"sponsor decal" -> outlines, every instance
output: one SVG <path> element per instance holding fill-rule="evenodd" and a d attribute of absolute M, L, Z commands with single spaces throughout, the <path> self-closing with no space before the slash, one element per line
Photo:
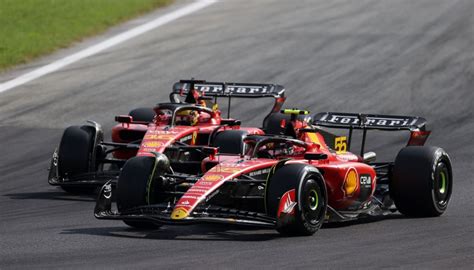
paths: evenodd
<path fill-rule="evenodd" d="M 360 183 L 360 188 L 358 201 L 362 202 L 366 200 L 371 196 L 372 192 L 372 184 L 374 180 L 372 178 L 370 174 L 361 174 L 360 177 L 359 181 Z"/>
<path fill-rule="evenodd" d="M 270 168 L 266 168 L 268 169 L 264 169 L 255 171 L 249 173 L 249 176 L 252 177 L 260 175 L 269 173 L 271 169 Z"/>
<path fill-rule="evenodd" d="M 234 167 L 240 168 L 249 166 L 240 162 L 238 163 L 230 163 L 221 165 L 220 167 L 229 167 L 236 168 Z"/>
<path fill-rule="evenodd" d="M 159 147 L 163 145 L 163 143 L 159 141 L 147 141 L 143 143 L 143 147 L 151 148 L 155 148 Z"/>
<path fill-rule="evenodd" d="M 214 182 L 204 181 L 206 180 L 201 180 L 201 181 L 195 184 L 195 185 L 210 186 L 214 184 Z"/>
<path fill-rule="evenodd" d="M 192 140 L 192 135 L 188 135 L 179 139 L 180 142 L 184 142 Z"/>
<path fill-rule="evenodd" d="M 184 195 L 180 198 L 184 199 L 188 199 L 195 200 L 199 198 L 198 196 L 186 195 L 188 194 Z"/>
<path fill-rule="evenodd" d="M 220 167 L 216 169 L 218 172 L 225 173 L 231 173 L 229 174 L 235 173 L 241 171 L 241 169 L 240 168 L 230 167 Z"/>
<path fill-rule="evenodd" d="M 179 208 L 175 208 L 171 214 L 171 219 L 177 220 L 182 219 L 183 219 L 188 216 L 188 214 L 187 210 L 182 207 L 177 207 Z"/>
<path fill-rule="evenodd" d="M 242 86 L 236 85 L 234 86 L 227 86 L 226 89 L 225 93 L 228 94 L 264 94 L 269 92 L 268 86 Z M 195 85 L 195 88 L 199 91 L 205 93 L 222 93 L 223 90 L 222 85 Z"/>
<path fill-rule="evenodd" d="M 147 133 L 147 135 L 153 134 L 156 135 L 173 134 L 178 134 L 178 132 L 176 131 L 170 130 L 172 131 L 166 130 L 148 130 Z M 178 129 L 176 126 L 175 129 Z M 167 126 L 166 128 L 168 128 Z"/>
<path fill-rule="evenodd" d="M 203 179 L 204 180 L 209 182 L 213 182 L 218 181 L 224 178 L 222 175 L 214 174 L 208 174 L 204 176 Z"/>
<path fill-rule="evenodd" d="M 297 204 L 295 196 L 295 189 L 293 189 L 288 191 L 281 197 L 279 207 L 278 216 L 279 218 L 281 214 L 294 215 L 295 213 L 295 207 Z"/>
<path fill-rule="evenodd" d="M 112 196 L 112 188 L 111 183 L 109 183 L 104 186 L 103 195 L 106 199 L 110 199 Z"/>
<path fill-rule="evenodd" d="M 360 184 L 366 186 L 371 186 L 372 182 L 372 179 L 370 175 L 368 174 L 363 174 L 361 175 L 360 176 Z"/>
<path fill-rule="evenodd" d="M 206 197 L 205 201 L 207 202 L 211 200 L 215 195 L 219 194 L 219 190 L 216 190 L 214 191 Z"/>
<path fill-rule="evenodd" d="M 148 134 L 143 138 L 147 139 L 152 140 L 173 140 L 175 138 L 175 134 Z"/>
<path fill-rule="evenodd" d="M 145 147 L 143 148 L 142 148 L 141 152 L 153 152 L 157 149 L 155 148 L 153 148 Z"/>
<path fill-rule="evenodd" d="M 416 118 L 408 117 L 404 118 L 392 117 L 386 117 L 366 116 L 363 125 L 370 126 L 386 126 L 390 127 L 399 126 L 410 126 L 416 122 Z M 325 116 L 325 118 L 321 120 L 336 124 L 360 125 L 360 120 L 358 116 L 346 115 L 337 115 L 331 114 L 328 120 Z"/>
<path fill-rule="evenodd" d="M 346 195 L 347 196 L 353 196 L 358 187 L 358 176 L 356 171 L 354 168 L 350 168 L 347 172 L 345 176 L 343 187 L 343 190 Z"/>
<path fill-rule="evenodd" d="M 193 187 L 189 189 L 187 193 L 198 193 L 200 195 L 199 193 L 204 193 L 208 191 L 207 189 L 195 188 L 195 186 L 193 186 Z"/>
<path fill-rule="evenodd" d="M 342 153 L 337 155 L 336 157 L 338 160 L 345 161 L 352 161 L 357 158 L 356 156 L 349 152 L 345 152 L 347 153 Z"/>
<path fill-rule="evenodd" d="M 187 200 L 180 202 L 175 206 L 178 207 L 184 207 L 182 206 L 186 207 L 191 203 Z"/>

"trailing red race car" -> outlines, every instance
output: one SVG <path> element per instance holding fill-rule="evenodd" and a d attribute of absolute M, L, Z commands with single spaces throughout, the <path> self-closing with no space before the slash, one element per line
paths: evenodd
<path fill-rule="evenodd" d="M 171 164 L 175 172 L 199 173 L 202 159 L 209 155 L 208 145 L 220 146 L 221 150 L 227 153 L 241 153 L 243 144 L 242 137 L 248 134 L 265 134 L 261 128 L 240 127 L 240 121 L 230 118 L 231 99 L 238 98 L 255 98 L 270 97 L 276 99 L 269 115 L 264 120 L 264 129 L 275 123 L 270 116 L 279 111 L 285 100 L 283 86 L 270 84 L 218 83 L 193 80 L 182 80 L 174 85 L 170 103 L 161 103 L 153 108 L 141 108 L 131 111 L 129 115 L 119 116 L 115 118 L 118 124 L 112 128 L 112 142 L 104 141 L 103 131 L 98 123 L 91 121 L 82 126 L 71 126 L 64 131 L 59 147 L 53 154 L 48 182 L 52 185 L 57 185 L 70 192 L 79 192 L 90 191 L 101 186 L 109 180 L 117 178 L 125 161 L 134 156 L 152 156 L 157 153 L 163 153 Z M 223 118 L 217 104 L 218 98 L 228 98 L 228 105 L 227 118 Z M 207 107 L 207 103 L 212 104 L 211 108 Z"/>
<path fill-rule="evenodd" d="M 438 216 L 444 212 L 450 199 L 452 187 L 452 170 L 449 157 L 441 148 L 423 146 L 429 134 L 425 127 L 425 119 L 417 117 L 329 113 L 320 113 L 313 116 L 312 125 L 297 116 L 308 115 L 308 111 L 284 110 L 284 114 L 291 114 L 291 120 L 280 120 L 283 135 L 249 135 L 244 138 L 244 154 L 212 154 L 201 162 L 202 174 L 176 173 L 173 166 L 165 155 L 157 153 L 152 156 L 139 156 L 129 159 L 124 166 L 118 180 L 117 189 L 113 191 L 110 182 L 102 187 L 95 209 L 95 218 L 122 220 L 128 225 L 138 228 L 156 228 L 163 224 L 188 224 L 204 222 L 230 223 L 275 228 L 281 233 L 311 235 L 319 229 L 323 222 L 346 221 L 366 216 L 387 214 L 397 210 L 408 216 Z M 364 153 L 366 132 L 371 129 L 390 130 L 410 130 L 409 144 L 399 152 L 394 162 L 374 163 L 376 156 L 374 152 Z M 349 152 L 353 129 L 362 129 L 364 133 L 360 156 Z M 335 136 L 322 127 L 349 129 L 349 136 Z M 112 192 L 116 195 L 117 210 L 112 210 Z"/>

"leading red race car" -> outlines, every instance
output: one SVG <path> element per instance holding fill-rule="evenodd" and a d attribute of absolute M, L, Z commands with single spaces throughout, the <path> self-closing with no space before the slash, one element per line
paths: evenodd
<path fill-rule="evenodd" d="M 71 126 L 64 131 L 59 147 L 54 153 L 50 167 L 49 184 L 60 186 L 66 191 L 75 193 L 89 191 L 101 186 L 109 180 L 117 178 L 125 161 L 134 156 L 152 156 L 156 153 L 163 153 L 171 163 L 175 172 L 186 172 L 196 174 L 200 171 L 201 160 L 209 155 L 208 145 L 220 146 L 221 151 L 228 153 L 241 153 L 243 144 L 242 137 L 248 134 L 264 134 L 264 130 L 272 131 L 275 124 L 273 114 L 279 111 L 285 99 L 283 86 L 270 84 L 226 83 L 192 80 L 182 80 L 173 86 L 173 91 L 170 95 L 171 102 L 159 104 L 153 108 L 141 108 L 131 111 L 129 115 L 122 115 L 115 118 L 119 123 L 112 128 L 112 141 L 104 141 L 102 127 L 94 121 L 88 121 L 84 126 Z M 266 97 L 274 98 L 274 103 L 270 112 L 263 121 L 263 128 L 241 127 L 240 121 L 230 118 L 231 99 L 240 98 L 264 98 Z M 223 117 L 217 105 L 217 98 L 228 98 L 227 118 Z M 211 108 L 207 107 L 207 103 L 212 104 Z"/>
<path fill-rule="evenodd" d="M 309 112 L 299 110 L 283 110 L 292 116 L 289 121 L 281 120 L 283 135 L 249 135 L 244 138 L 244 154 L 212 154 L 201 162 L 202 173 L 198 175 L 174 172 L 173 167 L 165 155 L 157 153 L 152 156 L 138 156 L 128 160 L 119 176 L 117 188 L 114 192 L 109 182 L 103 186 L 95 208 L 95 217 L 99 219 L 118 219 L 136 228 L 156 228 L 163 224 L 189 224 L 203 222 L 215 222 L 262 226 L 274 228 L 283 233 L 309 235 L 317 231 L 324 221 L 347 221 L 366 216 L 387 214 L 397 210 L 406 215 L 415 216 L 438 216 L 444 212 L 450 199 L 452 187 L 452 169 L 449 157 L 441 148 L 423 146 L 429 134 L 425 127 L 425 119 L 417 117 L 329 113 L 315 114 L 311 124 L 296 117 Z M 399 152 L 394 162 L 375 163 L 376 154 L 372 152 L 364 153 L 366 133 L 369 129 L 392 130 L 410 130 L 409 144 Z M 361 156 L 349 152 L 353 129 L 363 129 Z M 323 127 L 349 129 L 349 136 L 337 136 L 325 131 Z M 117 211 L 112 210 L 112 192 L 116 193 Z"/>

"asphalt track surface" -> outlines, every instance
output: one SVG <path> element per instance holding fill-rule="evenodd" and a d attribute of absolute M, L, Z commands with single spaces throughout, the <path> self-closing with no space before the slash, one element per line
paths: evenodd
<path fill-rule="evenodd" d="M 162 269 L 173 268 L 320 268 L 474 268 L 473 146 L 474 122 L 473 118 L 474 64 L 474 0 L 443 0 L 275 1 L 221 1 L 221 2 L 128 42 L 0 95 L 0 246 L 0 268 L 108 268 L 121 269 L 153 267 Z M 452 199 L 446 213 L 438 218 L 411 219 L 398 215 L 383 219 L 339 226 L 326 226 L 311 237 L 282 238 L 273 230 L 219 226 L 164 227 L 158 231 L 139 232 L 129 229 L 120 222 L 95 220 L 92 214 L 94 197 L 72 196 L 46 184 L 49 159 L 65 127 L 91 119 L 99 121 L 107 131 L 113 124 L 113 116 L 139 106 L 151 106 L 166 99 L 173 81 L 190 77 L 229 81 L 274 82 L 286 85 L 288 96 L 287 107 L 307 108 L 313 111 L 348 111 L 374 113 L 420 115 L 426 117 L 433 132 L 428 144 L 442 146 L 452 157 L 455 183 Z M 112 29 L 107 35 L 94 38 L 31 64 L 0 75 L 1 82 L 142 22 L 146 17 Z M 262 112 L 268 108 L 254 101 L 235 103 L 233 115 L 249 125 L 260 125 Z M 369 136 L 369 148 L 384 156 L 393 155 L 403 144 L 402 138 L 375 134 Z M 173 6 L 156 12 L 153 16 L 172 10 L 186 2 L 179 2 Z"/>

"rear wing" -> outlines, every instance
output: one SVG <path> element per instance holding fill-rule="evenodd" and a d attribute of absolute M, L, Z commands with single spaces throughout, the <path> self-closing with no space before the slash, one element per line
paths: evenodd
<path fill-rule="evenodd" d="M 264 118 L 266 119 L 272 113 L 278 112 L 281 108 L 286 99 L 284 86 L 275 84 L 247 83 L 207 82 L 203 80 L 195 80 L 193 79 L 189 80 L 181 80 L 173 85 L 173 89 L 170 98 L 171 102 L 180 103 L 180 98 L 189 94 L 191 90 L 195 90 L 202 94 L 205 97 L 214 98 L 214 103 L 216 104 L 218 98 L 228 98 L 228 105 L 227 118 L 230 118 L 231 102 L 232 98 L 265 98 L 269 97 L 275 99 L 274 104 L 269 114 Z"/>
<path fill-rule="evenodd" d="M 314 115 L 313 120 L 313 124 L 321 126 L 336 128 L 368 129 L 391 130 L 425 130 L 426 126 L 426 119 L 420 117 L 408 116 L 381 115 L 371 114 L 341 113 L 329 112 L 325 112 Z"/>
<path fill-rule="evenodd" d="M 270 97 L 277 98 L 284 97 L 285 88 L 281 85 L 273 84 L 247 83 L 241 83 L 211 82 L 192 80 L 181 80 L 181 81 L 174 83 L 172 95 L 175 94 L 184 95 L 188 93 L 192 86 L 198 91 L 204 93 L 205 96 L 218 97 L 232 97 L 251 98 Z"/>
<path fill-rule="evenodd" d="M 393 131 L 406 130 L 410 131 L 410 138 L 407 145 L 423 145 L 431 132 L 426 130 L 426 119 L 421 117 L 411 116 L 381 115 L 373 114 L 340 113 L 335 112 L 322 112 L 314 115 L 312 125 L 334 128 L 349 129 L 348 142 L 348 148 L 350 148 L 352 133 L 353 129 L 358 129 L 363 130 L 361 153 L 363 156 L 367 130 L 382 130 Z"/>

